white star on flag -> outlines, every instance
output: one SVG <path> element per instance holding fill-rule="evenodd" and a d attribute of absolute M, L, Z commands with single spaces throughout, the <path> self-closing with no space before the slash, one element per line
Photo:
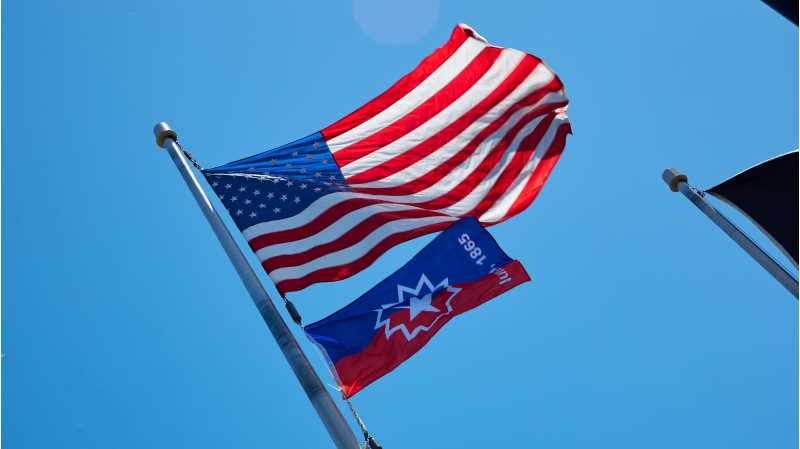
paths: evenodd
<path fill-rule="evenodd" d="M 384 328 L 384 332 L 387 339 L 396 332 L 401 332 L 409 342 L 420 333 L 430 330 L 443 316 L 449 315 L 452 311 L 451 301 L 462 289 L 450 286 L 448 278 L 445 278 L 436 285 L 431 282 L 424 273 L 422 273 L 415 289 L 397 284 L 398 297 L 397 302 L 382 305 L 380 309 L 376 309 L 377 315 L 375 329 Z M 424 312 L 439 313 L 428 325 L 418 325 L 409 331 L 404 323 L 392 326 L 390 322 L 392 315 L 384 319 L 383 312 L 393 309 L 408 309 L 411 321 L 419 314 Z M 445 291 L 451 293 L 445 303 L 447 310 L 443 311 L 431 304 L 433 294 Z M 408 295 L 408 306 L 401 306 L 406 300 Z M 421 295 L 423 288 L 427 291 L 426 295 Z"/>
<path fill-rule="evenodd" d="M 410 319 L 413 320 L 419 313 L 426 312 L 439 312 L 440 310 L 431 304 L 432 298 L 432 294 L 428 293 L 421 298 L 418 298 L 413 296 L 409 298 L 409 306 L 397 307 L 402 308 L 409 309 Z"/>

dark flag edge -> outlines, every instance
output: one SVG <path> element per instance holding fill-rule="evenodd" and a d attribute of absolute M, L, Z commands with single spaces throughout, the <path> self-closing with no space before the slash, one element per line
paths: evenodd
<path fill-rule="evenodd" d="M 797 26 L 798 24 L 798 2 L 795 0 L 761 0 L 767 5 L 775 11 L 782 15 L 785 18 Z"/>
<path fill-rule="evenodd" d="M 725 196 L 721 191 L 735 183 L 743 177 L 768 170 L 774 163 L 782 158 L 790 159 L 794 155 L 794 161 L 793 165 L 797 170 L 798 166 L 798 156 L 799 150 L 795 150 L 774 157 L 756 164 L 746 169 L 708 189 L 704 191 L 736 210 L 744 216 L 752 223 L 783 253 L 785 257 L 792 261 L 796 267 L 798 266 L 797 245 L 793 245 L 794 253 L 783 244 L 757 220 L 741 207 L 732 200 Z M 796 219 L 799 217 L 796 209 L 792 216 Z M 793 205 L 797 208 L 797 197 L 795 197 Z M 797 227 L 796 225 L 794 235 L 797 236 Z M 795 186 L 797 186 L 797 179 L 795 179 Z M 797 196 L 797 187 L 794 192 Z"/>

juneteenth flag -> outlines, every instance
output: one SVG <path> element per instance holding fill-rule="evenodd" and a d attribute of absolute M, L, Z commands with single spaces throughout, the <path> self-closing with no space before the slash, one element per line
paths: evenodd
<path fill-rule="evenodd" d="M 454 28 L 449 40 L 386 91 L 337 122 L 301 140 L 203 172 L 281 294 L 302 289 L 314 283 L 336 281 L 357 274 L 393 246 L 425 234 L 443 230 L 464 216 L 474 217 L 487 226 L 504 221 L 525 209 L 536 197 L 561 154 L 570 126 L 566 115 L 567 101 L 561 81 L 539 58 L 521 51 L 492 45 L 471 28 L 462 24 Z"/>
<path fill-rule="evenodd" d="M 318 322 L 305 326 L 306 334 L 322 351 L 345 397 L 348 398 L 395 368 L 418 351 L 452 318 L 480 305 L 530 279 L 522 265 L 505 254 L 492 237 L 474 218 L 464 218 L 449 227 L 418 253 L 405 265 L 349 305 Z"/>

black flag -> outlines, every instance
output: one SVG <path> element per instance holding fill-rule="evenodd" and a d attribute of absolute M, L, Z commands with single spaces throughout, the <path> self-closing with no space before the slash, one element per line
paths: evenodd
<path fill-rule="evenodd" d="M 706 191 L 736 208 L 753 221 L 777 245 L 797 264 L 798 258 L 798 150 L 766 161 L 744 171 L 714 187 Z"/>
<path fill-rule="evenodd" d="M 764 2 L 787 19 L 796 25 L 798 25 L 798 4 L 797 0 L 763 0 Z"/>

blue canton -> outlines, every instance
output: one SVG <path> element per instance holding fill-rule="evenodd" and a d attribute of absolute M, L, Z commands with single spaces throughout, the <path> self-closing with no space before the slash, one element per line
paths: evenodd
<path fill-rule="evenodd" d="M 241 231 L 260 222 L 283 219 L 296 215 L 322 196 L 339 191 L 350 191 L 320 132 L 275 149 L 247 158 L 204 171 L 207 180 Z"/>

